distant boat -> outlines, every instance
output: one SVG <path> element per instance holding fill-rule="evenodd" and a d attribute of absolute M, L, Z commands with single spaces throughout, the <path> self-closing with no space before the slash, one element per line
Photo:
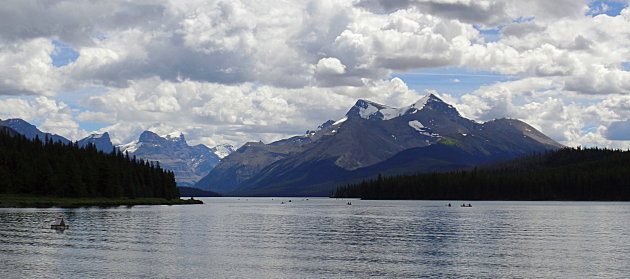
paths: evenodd
<path fill-rule="evenodd" d="M 69 226 L 62 217 L 57 217 L 55 221 L 51 224 L 51 229 L 64 230 L 69 228 Z"/>

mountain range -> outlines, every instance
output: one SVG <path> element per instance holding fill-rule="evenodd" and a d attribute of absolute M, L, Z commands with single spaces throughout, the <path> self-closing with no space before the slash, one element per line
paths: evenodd
<path fill-rule="evenodd" d="M 431 93 L 417 102 L 402 108 L 394 108 L 366 100 L 360 100 L 338 121 L 328 120 L 313 131 L 267 144 L 260 142 L 248 142 L 235 151 L 231 145 L 222 145 L 212 148 L 202 145 L 189 146 L 182 133 L 177 132 L 166 135 L 159 135 L 150 131 L 143 132 L 137 141 L 117 146 L 113 145 L 108 133 L 93 134 L 76 142 L 81 146 L 92 144 L 99 150 L 108 153 L 114 150 L 125 152 L 139 159 L 159 162 L 160 166 L 175 173 L 178 186 L 192 186 L 226 195 L 259 196 L 328 196 L 340 185 L 353 183 L 375 178 L 379 175 L 389 176 L 452 170 L 514 158 L 527 154 L 557 149 L 562 146 L 526 123 L 513 119 L 500 119 L 479 123 L 462 117 L 457 110 Z M 42 132 L 36 127 L 21 119 L 8 119 L 0 123 L 29 138 L 50 139 L 67 143 L 71 141 L 58 135 Z"/>
<path fill-rule="evenodd" d="M 138 140 L 129 144 L 120 146 L 122 152 L 127 152 L 131 155 L 147 160 L 159 162 L 161 166 L 174 172 L 178 186 L 192 186 L 209 172 L 221 159 L 213 150 L 202 144 L 192 146 L 188 145 L 183 134 L 178 132 L 164 136 L 160 136 L 153 132 L 149 131 L 145 131 L 140 136 Z"/>
<path fill-rule="evenodd" d="M 177 133 L 161 136 L 149 131 L 145 131 L 140 136 L 138 140 L 128 144 L 117 146 L 113 145 L 107 132 L 100 134 L 92 134 L 76 142 L 82 147 L 92 144 L 100 151 L 110 153 L 114 151 L 128 152 L 130 156 L 134 156 L 138 159 L 159 162 L 161 167 L 174 172 L 178 186 L 191 186 L 205 175 L 219 162 L 221 158 L 227 156 L 234 148 L 230 145 L 221 145 L 211 148 L 201 144 L 193 146 L 188 145 L 183 134 Z M 67 144 L 71 141 L 61 136 L 43 132 L 33 125 L 21 119 L 9 119 L 0 122 L 2 126 L 8 127 L 13 131 L 23 135 L 30 139 L 38 138 L 43 141 L 47 138 Z"/>
<path fill-rule="evenodd" d="M 267 144 L 260 142 L 249 142 L 223 159 L 209 174 L 198 182 L 195 187 L 217 192 L 224 195 L 262 196 L 330 196 L 337 186 L 373 178 L 379 175 L 396 175 L 459 169 L 481 164 L 510 159 L 531 153 L 556 149 L 562 146 L 524 122 L 512 119 L 501 119 L 480 123 L 462 117 L 457 109 L 431 94 L 404 108 L 394 108 L 365 100 L 359 100 L 340 121 L 328 121 L 313 131 L 309 131 L 304 135 L 296 136 Z"/>
<path fill-rule="evenodd" d="M 32 140 L 37 137 L 43 141 L 47 138 L 51 139 L 55 142 L 59 141 L 66 144 L 71 141 L 61 136 L 55 134 L 47 133 L 41 131 L 35 126 L 21 119 L 8 119 L 1 121 L 3 125 L 8 127 L 19 133 Z"/>

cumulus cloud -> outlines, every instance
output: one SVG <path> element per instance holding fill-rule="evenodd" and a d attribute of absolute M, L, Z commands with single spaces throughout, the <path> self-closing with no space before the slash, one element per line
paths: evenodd
<path fill-rule="evenodd" d="M 332 58 L 328 57 L 330 58 L 324 58 L 320 59 L 316 66 L 316 72 L 319 74 L 325 74 L 336 75 L 345 73 L 345 65 L 344 65 L 336 58 Z"/>
<path fill-rule="evenodd" d="M 473 92 L 451 100 L 456 106 L 464 116 L 481 121 L 504 117 L 520 119 L 533 126 L 554 139 L 566 145 L 573 146 L 604 146 L 614 148 L 627 147 L 630 142 L 625 137 L 624 125 L 630 117 L 630 96 L 611 93 L 605 100 L 591 95 L 578 95 L 574 92 L 565 91 L 561 90 L 562 79 L 550 79 L 546 77 L 537 77 L 497 83 L 489 86 L 484 86 Z"/>
<path fill-rule="evenodd" d="M 101 131 L 109 131 L 118 143 L 125 143 L 134 139 L 143 130 L 158 127 L 162 132 L 170 129 L 184 132 L 192 143 L 205 143 L 210 145 L 224 142 L 239 145 L 247 141 L 263 140 L 267 142 L 302 133 L 307 129 L 312 129 L 330 119 L 340 119 L 358 98 L 368 98 L 375 101 L 398 106 L 411 104 L 422 97 L 397 78 L 389 80 L 367 82 L 359 87 L 334 87 L 330 88 L 308 87 L 297 89 L 280 88 L 250 84 L 230 85 L 192 81 L 174 82 L 153 78 L 133 82 L 129 88 L 112 89 L 107 93 L 90 97 L 82 103 L 92 111 L 80 113 L 79 117 L 84 120 L 105 118 L 116 119 L 115 124 L 105 127 Z"/>
<path fill-rule="evenodd" d="M 503 1 L 433 0 L 401 1 L 360 1 L 356 3 L 327 0 L 288 4 L 282 1 L 188 1 L 184 3 L 163 0 L 131 3 L 124 1 L 109 1 L 104 3 L 61 1 L 44 4 L 34 1 L 14 1 L 0 10 L 4 26 L 19 26 L 25 29 L 8 28 L 0 29 L 0 35 L 9 42 L 39 39 L 57 39 L 70 45 L 79 52 L 79 58 L 62 69 L 48 68 L 49 75 L 65 81 L 65 90 L 92 84 L 111 87 L 127 88 L 131 81 L 155 77 L 174 82 L 184 80 L 229 84 L 255 82 L 277 87 L 294 88 L 317 85 L 330 86 L 360 86 L 364 78 L 381 79 L 395 72 L 421 68 L 463 65 L 507 74 L 570 75 L 579 67 L 602 57 L 588 53 L 584 55 L 569 53 L 569 47 L 587 52 L 603 34 L 627 35 L 623 28 L 602 32 L 601 27 L 625 26 L 624 17 L 599 16 L 592 20 L 583 14 L 587 4 L 582 1 L 563 1 L 562 5 L 539 0 L 526 4 Z M 502 32 L 506 37 L 495 43 L 485 44 L 475 25 L 490 25 L 508 24 Z M 6 63 L 32 64 L 37 58 L 21 56 L 20 61 L 10 61 Z M 50 49 L 40 52 L 42 64 L 50 65 Z M 375 6 L 389 9 L 390 13 L 373 13 Z M 557 22 L 545 22 L 547 17 L 567 19 Z M 42 15 L 31 21 L 26 20 L 27 15 Z M 513 20 L 528 17 L 536 19 L 523 22 Z M 613 62 L 623 52 L 604 60 Z M 83 12 L 68 14 L 69 7 Z M 42 90 L 30 90 L 43 95 Z"/>
<path fill-rule="evenodd" d="M 55 50 L 53 44 L 48 40 L 42 38 L 38 38 L 18 43 L 0 44 L 0 95 L 30 95 L 34 94 L 45 95 L 53 95 L 61 86 L 59 79 L 60 75 L 55 71 L 50 57 L 50 53 Z"/>
<path fill-rule="evenodd" d="M 630 107 L 625 104 L 630 93 L 630 74 L 623 66 L 630 55 L 630 9 L 624 9 L 615 17 L 588 10 L 589 1 L 428 0 L 290 1 L 218 0 L 62 1 L 10 0 L 0 6 L 0 95 L 5 95 L 0 104 L 0 114 L 39 121 L 45 127 L 72 138 L 84 134 L 77 121 L 108 123 L 114 139 L 121 142 L 129 141 L 145 128 L 184 130 L 193 142 L 238 144 L 250 140 L 273 140 L 315 127 L 329 118 L 341 117 L 357 98 L 364 98 L 394 106 L 404 106 L 421 97 L 402 80 L 390 76 L 421 68 L 457 67 L 494 72 L 505 75 L 509 81 L 485 85 L 467 94 L 456 96 L 442 93 L 455 101 L 464 115 L 479 120 L 508 117 L 524 119 L 557 139 L 569 143 L 584 141 L 610 144 L 618 125 L 630 118 Z M 56 93 L 78 91 L 87 87 L 101 87 L 105 93 L 79 100 L 81 111 L 75 111 L 64 103 L 52 99 Z M 79 54 L 76 60 L 61 67 L 54 67 L 51 56 L 55 51 L 54 40 L 73 48 Z M 496 39 L 486 43 L 483 34 L 496 33 Z M 47 96 L 17 99 L 18 95 Z M 39 110 L 52 113 L 47 116 Z"/>
<path fill-rule="evenodd" d="M 32 123 L 39 124 L 38 128 L 43 131 L 65 136 L 72 140 L 76 140 L 85 137 L 88 133 L 84 130 L 80 129 L 79 125 L 74 119 L 74 110 L 64 103 L 53 100 L 43 96 L 41 96 L 31 100 L 27 100 L 18 98 L 12 98 L 0 99 L 0 116 L 2 119 L 15 118 L 20 118 Z"/>

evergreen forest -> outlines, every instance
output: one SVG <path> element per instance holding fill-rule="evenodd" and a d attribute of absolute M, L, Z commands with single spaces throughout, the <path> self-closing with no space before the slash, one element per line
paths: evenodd
<path fill-rule="evenodd" d="M 92 144 L 82 148 L 75 143 L 65 144 L 47 138 L 30 140 L 3 127 L 0 133 L 0 194 L 10 194 L 46 197 L 79 198 L 103 197 L 108 198 L 156 198 L 175 199 L 180 197 L 176 186 L 174 174 L 170 171 L 165 171 L 156 163 L 131 158 L 115 149 L 110 153 L 99 152 Z"/>
<path fill-rule="evenodd" d="M 471 169 L 439 173 L 429 173 L 391 177 L 379 177 L 375 180 L 339 187 L 333 196 L 338 198 L 387 199 L 448 200 L 564 200 L 587 201 L 630 201 L 630 151 L 626 151 L 594 148 L 564 148 L 544 153 L 529 155 L 513 160 Z"/>

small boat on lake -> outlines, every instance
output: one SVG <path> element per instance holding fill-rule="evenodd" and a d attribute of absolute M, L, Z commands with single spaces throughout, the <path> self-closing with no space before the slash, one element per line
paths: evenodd
<path fill-rule="evenodd" d="M 51 224 L 51 229 L 62 230 L 68 229 L 69 227 L 69 226 L 66 222 L 63 217 L 57 217 L 55 221 Z"/>

